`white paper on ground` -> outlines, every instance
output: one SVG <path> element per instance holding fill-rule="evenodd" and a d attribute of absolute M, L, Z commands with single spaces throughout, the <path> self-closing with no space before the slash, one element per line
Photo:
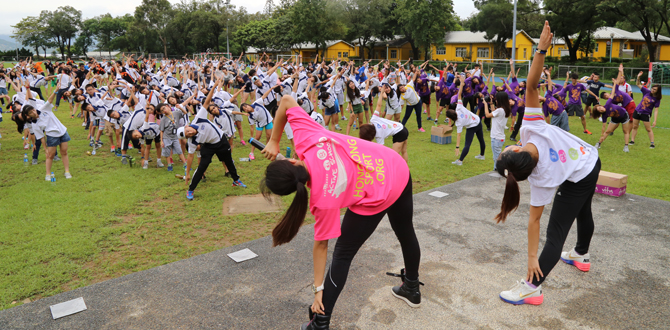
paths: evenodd
<path fill-rule="evenodd" d="M 449 195 L 450 194 L 439 191 L 435 191 L 430 193 L 429 194 L 429 195 L 434 197 L 441 198 Z"/>
<path fill-rule="evenodd" d="M 492 177 L 495 177 L 502 178 L 502 177 L 499 173 L 495 172 L 487 174 Z"/>
<path fill-rule="evenodd" d="M 246 248 L 245 249 L 235 252 L 228 254 L 229 257 L 238 263 L 244 261 L 257 257 L 258 255 L 253 252 L 250 249 Z"/>
<path fill-rule="evenodd" d="M 86 304 L 85 303 L 83 297 L 74 299 L 65 302 L 50 306 L 52 316 L 54 320 L 59 318 L 77 313 L 82 311 L 87 310 Z"/>

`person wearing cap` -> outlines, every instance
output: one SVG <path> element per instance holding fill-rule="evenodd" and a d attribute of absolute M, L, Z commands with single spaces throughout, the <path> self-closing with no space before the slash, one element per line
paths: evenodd
<path fill-rule="evenodd" d="M 209 120 L 207 118 L 208 113 L 219 108 L 211 102 L 213 94 L 214 88 L 212 88 L 200 109 L 191 124 L 177 129 L 177 136 L 181 139 L 187 139 L 187 148 L 189 154 L 187 158 L 187 167 L 185 179 L 188 186 L 187 199 L 194 200 L 194 191 L 208 167 L 214 155 L 221 161 L 228 170 L 233 180 L 233 186 L 238 186 L 246 188 L 245 184 L 241 182 L 237 173 L 232 157 L 231 148 L 221 129 Z M 192 165 L 195 152 L 199 149 L 200 153 L 200 162 L 189 184 L 189 175 Z M 223 83 L 220 80 L 218 84 Z"/>

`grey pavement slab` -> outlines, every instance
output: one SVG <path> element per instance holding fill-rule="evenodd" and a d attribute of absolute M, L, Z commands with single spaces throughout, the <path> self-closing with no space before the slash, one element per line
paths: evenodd
<path fill-rule="evenodd" d="M 346 286 L 336 305 L 331 329 L 503 329 L 508 328 L 541 329 L 670 329 L 670 203 L 628 194 L 620 198 L 596 195 L 593 201 L 595 232 L 591 246 L 591 272 L 584 273 L 559 261 L 544 284 L 545 302 L 539 306 L 515 306 L 502 302 L 498 296 L 499 292 L 508 289 L 526 273 L 527 249 L 528 184 L 522 183 L 521 207 L 503 224 L 495 224 L 493 218 L 499 209 L 504 187 L 503 179 L 484 174 L 415 195 L 414 223 L 422 250 L 420 278 L 424 283 L 422 306 L 415 310 L 390 295 L 390 288 L 399 281 L 384 274 L 388 271 L 397 272 L 403 265 L 399 244 L 387 221 L 383 221 L 354 259 Z M 296 329 L 307 317 L 307 308 L 311 303 L 313 226 L 305 226 L 291 243 L 275 248 L 271 248 L 271 238 L 267 237 L 60 294 L 0 312 L 0 329 Z M 57 320 L 51 318 L 48 306 L 82 296 L 89 310 Z M 244 248 L 250 248 L 259 257 L 237 264 L 226 255 Z M 542 219 L 541 249 L 551 207 L 547 207 Z M 574 225 L 563 250 L 570 250 L 577 239 Z M 446 192 L 448 196 L 437 198 L 427 195 L 434 191 Z"/>

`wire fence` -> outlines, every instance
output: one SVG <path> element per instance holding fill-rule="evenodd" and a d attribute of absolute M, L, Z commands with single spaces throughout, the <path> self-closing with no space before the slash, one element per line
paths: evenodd
<path fill-rule="evenodd" d="M 565 65 L 559 65 L 557 73 L 554 77 L 553 73 L 551 78 L 560 79 L 564 77 L 569 73 L 577 73 L 580 77 L 584 76 L 588 76 L 593 73 L 596 73 L 600 75 L 600 80 L 607 83 L 618 76 L 618 67 L 587 66 Z M 641 79 L 646 80 L 648 75 L 649 68 L 636 68 L 624 68 L 624 75 L 627 81 L 634 81 L 640 71 L 644 72 Z M 668 80 L 670 80 L 670 75 L 667 74 Z M 656 76 L 654 73 L 654 79 L 656 82 Z M 669 81 L 665 84 L 670 84 L 670 81 Z"/>

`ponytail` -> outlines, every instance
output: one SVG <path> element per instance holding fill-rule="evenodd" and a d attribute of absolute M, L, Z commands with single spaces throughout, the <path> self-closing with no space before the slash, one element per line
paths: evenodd
<path fill-rule="evenodd" d="M 304 221 L 309 203 L 309 197 L 306 184 L 310 179 L 310 175 L 304 166 L 297 166 L 286 160 L 278 160 L 270 163 L 266 169 L 265 177 L 261 180 L 260 189 L 265 198 L 269 200 L 272 194 L 283 196 L 289 195 L 295 192 L 293 201 L 288 209 L 274 228 L 272 233 L 273 239 L 273 246 L 277 246 L 289 242 L 295 237 Z"/>
<path fill-rule="evenodd" d="M 495 217 L 496 223 L 505 222 L 508 215 L 517 209 L 520 201 L 520 192 L 518 182 L 526 180 L 536 166 L 537 162 L 528 151 L 509 151 L 501 153 L 500 158 L 496 163 L 496 169 L 499 174 L 506 178 L 505 190 L 501 206 L 501 212 Z"/>

